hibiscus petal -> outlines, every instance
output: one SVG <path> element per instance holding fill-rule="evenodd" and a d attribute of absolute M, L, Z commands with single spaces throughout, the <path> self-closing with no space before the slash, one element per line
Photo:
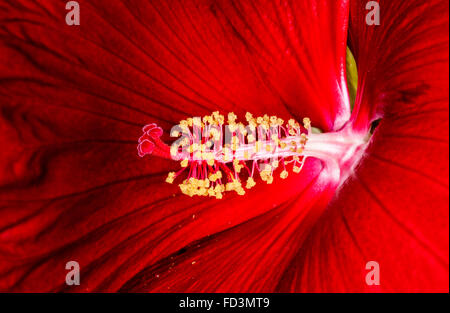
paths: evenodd
<path fill-rule="evenodd" d="M 321 220 L 314 228 L 304 247 L 281 280 L 278 291 L 327 291 L 331 292 L 354 291 L 423 292 L 430 291 L 449 292 L 449 209 L 448 94 L 448 1 L 380 1 L 381 13 L 381 26 L 367 26 L 365 22 L 365 1 L 351 1 L 351 19 L 350 28 L 352 47 L 358 66 L 360 87 L 353 119 L 357 130 L 367 131 L 371 120 L 382 117 L 381 121 L 372 138 L 372 143 L 359 166 L 338 194 Z M 368 271 L 365 267 L 368 261 L 377 261 L 380 266 L 380 285 L 367 285 L 365 278 Z"/>
<path fill-rule="evenodd" d="M 284 118 L 309 116 L 317 126 L 325 130 L 338 128 L 349 115 L 344 66 L 348 2 L 288 1 L 278 4 L 267 1 L 258 2 L 200 1 L 79 1 L 81 9 L 81 27 L 64 25 L 64 2 L 19 0 L 0 3 L 0 51 L 4 62 L 0 63 L 1 143 L 6 148 L 0 158 L 0 254 L 0 289 L 12 291 L 115 291 L 145 268 L 161 262 L 189 244 L 261 216 L 262 223 L 264 214 L 295 198 L 322 169 L 316 160 L 303 173 L 268 187 L 258 186 L 244 198 L 227 197 L 225 201 L 208 201 L 180 196 L 177 187 L 163 183 L 165 175 L 177 165 L 160 157 L 143 160 L 137 156 L 135 144 L 144 124 L 155 123 L 166 130 L 183 118 L 202 115 L 216 110 L 227 111 L 276 114 Z M 81 264 L 82 285 L 78 288 L 65 287 L 65 263 L 74 259 Z M 300 219 L 305 213 L 297 206 L 287 211 L 281 227 L 291 218 Z M 268 263 L 268 272 L 286 263 L 292 250 L 281 263 Z M 148 135 L 159 137 L 161 131 L 152 129 Z M 251 279 L 263 277 L 268 281 L 267 273 L 261 272 Z M 256 206 L 269 192 L 275 195 Z M 329 187 L 325 184 L 312 188 L 317 191 Z M 284 254 L 279 243 L 274 251 Z M 252 234 L 253 227 L 244 233 Z"/>
<path fill-rule="evenodd" d="M 328 179 L 325 171 L 321 169 L 320 161 L 312 161 L 307 167 L 309 173 L 313 172 L 317 175 L 307 178 L 299 178 L 291 181 L 301 192 L 288 197 L 286 193 L 287 189 L 278 191 L 279 197 L 286 200 L 282 204 L 271 209 L 266 213 L 230 229 L 200 240 L 165 258 L 141 271 L 122 288 L 123 291 L 132 292 L 271 292 L 276 285 L 289 261 L 300 247 L 308 231 L 320 215 L 331 197 L 335 186 Z M 251 196 L 254 203 L 258 203 L 259 199 L 267 197 L 261 194 L 256 198 Z M 262 209 L 267 206 L 266 198 L 258 206 Z M 322 184 L 324 192 L 318 192 L 317 186 Z"/>

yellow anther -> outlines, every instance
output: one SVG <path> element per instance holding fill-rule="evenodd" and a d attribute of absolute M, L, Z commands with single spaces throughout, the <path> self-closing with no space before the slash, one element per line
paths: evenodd
<path fill-rule="evenodd" d="M 236 189 L 237 194 L 241 196 L 245 195 L 245 190 L 241 187 Z"/>
<path fill-rule="evenodd" d="M 266 184 L 272 184 L 273 180 L 273 176 L 271 175 L 269 175 L 266 182 L 268 183 Z"/>
<path fill-rule="evenodd" d="M 208 116 L 204 116 L 203 119 L 202 118 L 204 124 L 208 124 L 206 123 L 210 124 L 212 123 L 212 119 L 211 116 L 207 115 Z"/>
<path fill-rule="evenodd" d="M 277 124 L 277 117 L 275 116 L 271 116 L 270 119 L 271 125 L 273 126 Z"/>
<path fill-rule="evenodd" d="M 307 117 L 306 116 L 303 120 L 303 124 L 306 129 L 310 128 L 311 124 L 311 120 Z"/>
<path fill-rule="evenodd" d="M 221 185 L 216 185 L 214 190 L 215 190 L 216 193 L 224 192 L 225 191 L 225 187 L 222 183 Z"/>
<path fill-rule="evenodd" d="M 211 159 L 208 159 L 207 163 L 209 166 L 213 166 L 215 162 L 214 158 L 209 158 Z"/>
<path fill-rule="evenodd" d="M 170 172 L 167 177 L 166 180 L 166 182 L 172 184 L 175 178 L 175 174 L 174 172 Z"/>
<path fill-rule="evenodd" d="M 278 168 L 279 164 L 279 162 L 280 161 L 276 160 L 272 162 L 272 166 L 274 169 Z"/>
<path fill-rule="evenodd" d="M 260 172 L 261 179 L 264 181 L 267 181 L 271 175 L 271 174 L 270 170 L 266 170 L 266 169 Z"/>
<path fill-rule="evenodd" d="M 250 143 L 255 141 L 255 137 L 251 134 L 247 136 L 248 142 Z"/>
<path fill-rule="evenodd" d="M 280 173 L 280 177 L 283 179 L 286 179 L 288 176 L 288 171 L 284 170 Z"/>
<path fill-rule="evenodd" d="M 201 127 L 202 123 L 200 118 L 198 117 L 194 117 L 193 120 L 193 125 L 199 127 Z"/>
<path fill-rule="evenodd" d="M 187 167 L 188 165 L 188 160 L 186 159 L 180 162 L 180 163 L 182 167 Z"/>
<path fill-rule="evenodd" d="M 271 151 L 271 146 L 270 145 L 266 145 L 266 151 L 269 152 Z"/>
<path fill-rule="evenodd" d="M 303 153 L 303 148 L 298 148 L 296 152 L 299 154 Z"/>
<path fill-rule="evenodd" d="M 280 142 L 280 148 L 282 149 L 286 148 L 287 144 L 284 142 Z"/>
<path fill-rule="evenodd" d="M 300 135 L 300 144 L 304 145 L 305 143 L 306 145 L 307 139 L 306 133 L 305 135 L 304 133 Z"/>
<path fill-rule="evenodd" d="M 249 155 L 247 150 L 245 150 L 243 154 L 245 160 L 246 158 L 246 160 L 249 159 Z"/>
<path fill-rule="evenodd" d="M 207 195 L 207 189 L 203 187 L 202 187 L 198 189 L 198 195 L 203 196 Z"/>
<path fill-rule="evenodd" d="M 250 189 L 256 185 L 256 183 L 252 177 L 250 177 L 247 179 L 246 188 L 249 189 Z"/>
<path fill-rule="evenodd" d="M 230 112 L 228 115 L 228 122 L 230 123 L 234 123 L 236 121 L 237 117 L 233 112 Z"/>
<path fill-rule="evenodd" d="M 268 130 L 270 126 L 268 122 L 264 121 L 261 125 L 264 130 Z"/>
<path fill-rule="evenodd" d="M 297 166 L 294 166 L 293 168 L 293 172 L 298 173 L 300 172 L 301 168 Z"/>

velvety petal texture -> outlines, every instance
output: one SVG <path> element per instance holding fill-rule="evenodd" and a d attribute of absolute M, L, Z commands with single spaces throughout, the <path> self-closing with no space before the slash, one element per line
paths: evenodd
<path fill-rule="evenodd" d="M 449 292 L 449 127 L 448 123 L 449 95 L 448 81 L 449 73 L 449 44 L 448 1 L 380 1 L 380 26 L 370 26 L 366 25 L 366 1 L 356 0 L 350 4 L 350 45 L 357 61 L 359 77 L 359 88 L 352 122 L 356 131 L 367 131 L 372 121 L 381 119 L 363 159 L 345 184 L 340 189 L 321 220 L 316 226 L 279 284 L 279 291 L 292 291 L 333 292 L 337 291 L 368 292 L 378 291 L 391 292 Z M 364 278 L 368 272 L 365 267 L 368 261 L 377 261 L 380 267 L 380 285 L 368 286 Z"/>
<path fill-rule="evenodd" d="M 345 56 L 349 7 L 347 1 L 135 1 L 80 0 L 81 26 L 65 25 L 65 0 L 36 1 L 17 0 L 0 3 L 0 171 L 0 291 L 160 291 L 268 291 L 272 292 L 312 226 L 332 196 L 335 185 L 324 177 L 322 161 L 310 159 L 300 174 L 267 186 L 261 184 L 245 197 L 227 196 L 221 201 L 190 198 L 180 194 L 177 186 L 163 183 L 167 173 L 178 165 L 171 160 L 150 156 L 140 159 L 136 147 L 144 125 L 155 123 L 164 130 L 161 138 L 167 141 L 170 128 L 183 118 L 208 114 L 213 111 L 277 115 L 285 119 L 309 116 L 315 125 L 325 131 L 338 130 L 351 116 L 345 80 Z M 66 262 L 78 261 L 81 267 L 81 286 L 65 286 Z M 149 136 L 139 154 L 154 150 Z"/>

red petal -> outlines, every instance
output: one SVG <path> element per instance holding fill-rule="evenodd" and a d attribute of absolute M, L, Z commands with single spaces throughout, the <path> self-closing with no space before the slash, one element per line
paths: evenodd
<path fill-rule="evenodd" d="M 197 241 L 141 271 L 120 290 L 130 292 L 268 292 L 273 291 L 290 259 L 295 255 L 311 227 L 320 215 L 333 193 L 335 187 L 331 184 L 322 169 L 319 161 L 312 161 L 306 168 L 309 174 L 289 179 L 289 184 L 294 184 L 301 192 L 288 193 L 294 188 L 276 189 L 278 199 L 282 199 L 279 205 L 273 207 L 272 200 L 263 194 L 256 195 L 249 193 L 249 199 L 245 199 L 267 212 L 257 217 L 228 230 Z"/>
<path fill-rule="evenodd" d="M 448 35 L 448 2 L 439 0 L 423 2 L 419 1 L 410 1 L 406 3 L 391 1 L 383 1 L 380 5 L 381 25 L 367 26 L 366 21 L 366 14 L 370 11 L 365 9 L 367 1 L 361 0 L 353 0 L 351 4 L 351 26 L 349 31 L 350 35 L 351 48 L 357 62 L 359 76 L 358 87 L 358 93 L 353 116 L 356 128 L 364 132 L 369 128 L 370 122 L 387 114 L 403 114 L 425 110 L 425 108 L 419 106 L 421 101 L 426 101 L 427 109 L 440 108 L 449 102 L 444 98 L 448 93 L 447 83 L 448 79 Z M 426 98 L 432 96 L 435 91 L 443 97 L 438 98 L 440 103 L 432 103 Z"/>
<path fill-rule="evenodd" d="M 18 1 L 0 3 L 0 51 L 3 60 L 0 64 L 1 142 L 4 149 L 0 161 L 0 254 L 0 289 L 12 291 L 117 290 L 132 277 L 191 243 L 248 221 L 292 200 L 317 173 L 317 169 L 266 188 L 259 187 L 245 197 L 215 202 L 179 197 L 177 187 L 164 184 L 164 176 L 176 165 L 167 160 L 153 158 L 145 162 L 136 155 L 135 142 L 145 124 L 152 121 L 167 130 L 180 119 L 210 113 L 215 110 L 275 114 L 285 118 L 309 116 L 315 124 L 325 130 L 338 128 L 349 115 L 344 76 L 347 12 L 347 2 L 287 1 L 280 5 L 269 2 L 194 1 L 190 2 L 144 1 L 79 1 L 81 9 L 81 27 L 63 25 L 64 6 L 54 1 Z M 65 286 L 65 263 L 73 259 L 81 264 L 82 285 L 78 289 Z M 304 213 L 297 206 L 288 211 L 282 225 L 287 225 L 287 218 L 300 219 Z M 280 266 L 265 259 L 268 272 Z M 267 273 L 260 272 L 251 279 L 268 279 Z M 275 252 L 284 253 L 278 244 Z M 277 197 L 265 198 L 270 192 Z"/>
<path fill-rule="evenodd" d="M 352 1 L 351 37 L 359 68 L 361 86 L 355 116 L 356 127 L 368 128 L 363 124 L 378 116 L 383 118 L 374 135 L 373 142 L 360 166 L 338 194 L 325 215 L 315 227 L 304 247 L 281 280 L 278 291 L 329 291 L 333 292 L 352 291 L 424 292 L 429 291 L 449 292 L 449 201 L 448 102 L 448 1 L 420 1 L 381 1 L 381 26 L 365 26 L 365 1 Z M 380 286 L 368 286 L 365 281 L 366 263 L 373 260 L 380 264 Z"/>

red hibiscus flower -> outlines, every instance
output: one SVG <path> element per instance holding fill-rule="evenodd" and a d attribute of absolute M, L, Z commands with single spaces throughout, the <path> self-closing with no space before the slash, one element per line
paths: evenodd
<path fill-rule="evenodd" d="M 0 290 L 5 291 L 242 292 L 449 291 L 448 119 L 448 1 L 441 0 L 381 1 L 381 25 L 366 24 L 366 0 L 319 1 L 131 1 L 80 1 L 80 26 L 65 25 L 65 1 L 35 1 L 15 0 L 0 3 L 0 139 L 3 147 L 0 157 Z M 311 132 L 301 155 L 306 157 L 301 173 L 291 173 L 283 180 L 276 171 L 270 185 L 255 176 L 256 185 L 243 196 L 226 192 L 221 199 L 184 195 L 176 184 L 164 183 L 169 172 L 179 170 L 179 163 L 172 160 L 161 142 L 168 142 L 171 127 L 190 117 L 210 115 L 214 111 L 235 112 L 240 119 L 248 111 L 256 116 L 275 115 L 284 120 L 309 118 L 322 133 Z M 354 55 L 358 69 L 358 88 L 353 111 L 346 81 L 346 55 L 347 43 Z M 81 285 L 66 285 L 66 263 L 76 261 L 81 267 Z M 380 285 L 367 285 L 366 279 L 368 261 L 376 261 L 380 267 Z M 136 152 L 137 139 L 147 123 L 139 150 L 140 158 Z"/>

